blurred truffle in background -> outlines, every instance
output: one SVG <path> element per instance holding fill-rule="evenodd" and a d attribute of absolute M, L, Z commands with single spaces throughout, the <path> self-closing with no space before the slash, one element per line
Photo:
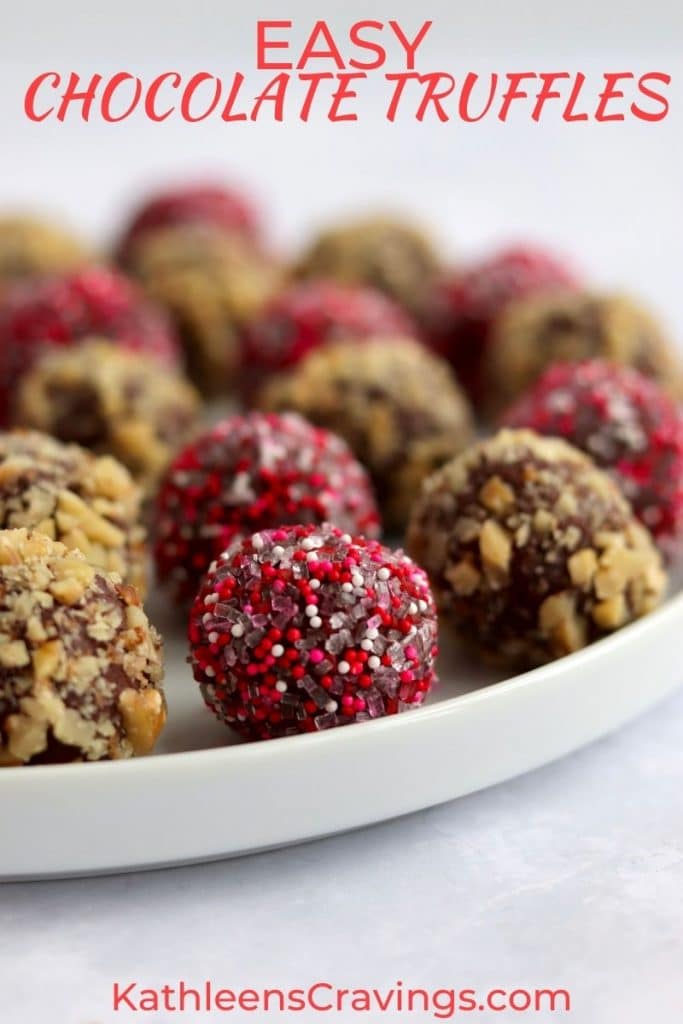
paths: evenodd
<path fill-rule="evenodd" d="M 9 283 L 15 280 L 45 274 L 70 272 L 93 260 L 94 256 L 85 241 L 59 224 L 34 216 L 14 214 L 0 214 L 0 291 Z"/>
<path fill-rule="evenodd" d="M 378 290 L 364 286 L 340 284 L 334 281 L 322 279 L 293 283 L 276 293 L 245 331 L 241 383 L 247 397 L 253 395 L 255 389 L 272 375 L 294 366 L 311 351 L 330 341 L 344 340 L 348 341 L 387 336 L 411 336 L 419 331 L 407 312 L 393 300 Z"/>
<path fill-rule="evenodd" d="M 522 394 L 551 363 L 580 361 L 597 358 L 632 367 L 647 376 L 660 381 L 666 389 L 679 397 L 683 394 L 683 365 L 680 356 L 656 319 L 636 301 L 627 296 L 585 293 L 571 294 L 564 292 L 530 297 L 509 304 L 495 324 L 486 364 L 487 405 L 492 412 L 499 411 Z"/>
<path fill-rule="evenodd" d="M 215 182 L 194 182 L 152 193 L 134 212 L 117 245 L 118 260 L 125 266 L 134 256 L 134 246 L 146 234 L 162 228 L 192 225 L 202 225 L 230 234 L 239 236 L 259 247 L 264 243 L 263 219 L 260 211 L 246 192 L 238 188 Z"/>
<path fill-rule="evenodd" d="M 16 282 L 0 295 L 0 426 L 10 421 L 17 387 L 22 376 L 42 354 L 54 348 L 69 348 L 94 335 L 106 337 L 123 348 L 146 353 L 163 365 L 178 366 L 181 356 L 175 333 L 166 315 L 145 299 L 137 287 L 123 275 L 106 267 L 90 266 L 69 275 L 53 275 Z"/>
<path fill-rule="evenodd" d="M 451 363 L 461 383 L 476 406 L 485 396 L 484 366 L 492 331 L 496 321 L 511 301 L 554 291 L 574 292 L 579 286 L 578 277 L 564 259 L 545 248 L 528 245 L 506 246 L 467 266 L 444 273 L 435 291 L 431 325 L 428 332 L 430 344 Z"/>
<path fill-rule="evenodd" d="M 160 478 L 173 456 L 197 426 L 200 406 L 199 396 L 193 387 L 179 372 L 160 367 L 148 356 L 127 351 L 104 339 L 89 339 L 76 348 L 52 350 L 39 359 L 20 382 L 14 421 L 19 425 L 40 430 L 66 442 L 74 442 L 97 453 L 113 455 L 128 468 L 148 499 L 153 496 Z"/>
<path fill-rule="evenodd" d="M 183 345 L 188 372 L 199 389 L 208 396 L 226 395 L 238 389 L 237 381 L 243 332 L 248 322 L 257 314 L 279 283 L 280 275 L 266 238 L 261 210 L 246 192 L 236 187 L 217 183 L 193 182 L 151 194 L 133 215 L 118 244 L 117 258 L 142 285 L 149 296 L 167 309 L 177 327 Z"/>
<path fill-rule="evenodd" d="M 257 397 L 263 408 L 278 411 L 293 410 L 317 424 L 339 433 L 368 469 L 373 480 L 387 529 L 400 529 L 405 523 L 423 478 L 460 451 L 472 440 L 472 421 L 469 405 L 448 364 L 412 338 L 367 339 L 362 345 L 343 341 L 330 343 L 309 353 L 292 371 L 274 376 Z"/>
<path fill-rule="evenodd" d="M 328 278 L 346 285 L 367 285 L 383 292 L 402 306 L 419 324 L 428 321 L 435 283 L 441 268 L 441 258 L 433 241 L 425 231 L 408 221 L 395 217 L 377 215 L 356 219 L 333 225 L 319 233 L 311 242 L 294 267 L 295 276 L 303 279 Z"/>
<path fill-rule="evenodd" d="M 146 231 L 131 249 L 130 268 L 148 295 L 168 311 L 176 326 L 182 343 L 189 375 L 201 391 L 209 397 L 237 391 L 243 332 L 248 322 L 257 315 L 278 286 L 280 274 L 275 264 L 238 235 L 227 233 L 199 223 L 181 224 Z"/>

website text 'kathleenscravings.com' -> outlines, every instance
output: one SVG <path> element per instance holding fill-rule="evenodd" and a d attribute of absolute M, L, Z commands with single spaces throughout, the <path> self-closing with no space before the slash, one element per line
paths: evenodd
<path fill-rule="evenodd" d="M 420 1021 L 428 1019 L 448 1021 L 465 1014 L 516 1012 L 520 1017 L 524 1014 L 567 1014 L 571 1012 L 571 994 L 564 988 L 495 987 L 485 990 L 445 986 L 428 988 L 412 986 L 399 979 L 393 986 L 381 988 L 343 986 L 323 980 L 299 987 L 228 988 L 208 981 L 193 985 L 181 980 L 155 987 L 146 987 L 137 980 L 114 982 L 112 993 L 112 1010 L 121 1013 L 168 1013 L 201 1014 L 221 1012 L 227 1013 L 290 1014 L 305 1012 L 329 1016 L 357 1014 L 360 1020 L 400 1015 Z"/>

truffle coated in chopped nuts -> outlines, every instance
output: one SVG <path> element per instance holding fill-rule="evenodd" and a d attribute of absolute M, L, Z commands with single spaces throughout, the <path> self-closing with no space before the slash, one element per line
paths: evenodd
<path fill-rule="evenodd" d="M 161 639 L 145 617 L 136 589 L 92 567 L 79 552 L 71 550 L 39 533 L 19 529 L 0 531 L 0 766 L 114 759 L 150 752 L 167 718 L 162 685 Z"/>
<path fill-rule="evenodd" d="M 265 408 L 297 411 L 306 418 L 343 436 L 371 474 L 387 526 L 397 528 L 404 526 L 423 478 L 462 450 L 472 437 L 470 409 L 447 364 L 411 338 L 370 339 L 361 345 L 347 342 L 330 343 L 311 353 L 288 374 L 277 375 L 264 388 L 258 401 Z"/>
<path fill-rule="evenodd" d="M 0 289 L 4 283 L 15 279 L 46 274 L 67 272 L 83 265 L 92 255 L 85 244 L 78 238 L 59 226 L 37 218 L 25 216 L 0 216 Z"/>
<path fill-rule="evenodd" d="M 520 396 L 551 363 L 599 358 L 631 367 L 661 382 L 665 388 L 680 397 L 683 392 L 683 370 L 681 361 L 656 320 L 630 297 L 559 292 L 522 299 L 509 304 L 496 323 L 488 352 L 486 371 L 487 398 L 491 410 L 499 410 Z"/>
<path fill-rule="evenodd" d="M 160 367 L 148 357 L 128 352 L 103 339 L 84 341 L 78 348 L 48 352 L 24 377 L 19 388 L 14 418 L 18 425 L 43 431 L 63 441 L 77 443 L 99 454 L 111 454 L 126 466 L 149 498 L 154 494 L 161 476 L 173 456 L 197 425 L 200 399 L 190 383 L 178 373 Z"/>
<path fill-rule="evenodd" d="M 67 548 L 80 550 L 96 568 L 119 575 L 125 581 L 144 591 L 146 554 L 145 531 L 139 522 L 141 496 L 139 489 L 123 466 L 110 456 L 98 457 L 76 445 L 67 445 L 38 432 L 16 430 L 0 434 L 0 529 L 26 528 L 62 542 Z"/>
<path fill-rule="evenodd" d="M 666 574 L 649 533 L 637 520 L 614 482 L 583 454 L 560 439 L 541 437 L 530 431 L 503 430 L 489 440 L 474 445 L 428 479 L 413 514 L 407 536 L 408 551 L 429 573 L 439 608 L 464 637 L 490 659 L 514 667 L 536 665 L 574 651 L 656 608 L 666 588 Z"/>
<path fill-rule="evenodd" d="M 405 308 L 418 322 L 422 322 L 428 313 L 439 268 L 440 261 L 433 243 L 421 230 L 409 223 L 387 216 L 370 216 L 323 230 L 313 241 L 295 268 L 295 276 L 302 278 L 328 278 L 347 285 L 366 285 L 384 292 Z"/>
<path fill-rule="evenodd" d="M 200 224 L 181 224 L 144 232 L 130 249 L 130 267 L 150 297 L 166 308 L 176 322 L 184 347 L 188 372 L 201 391 L 209 395 L 224 394 L 235 388 L 240 358 L 241 334 L 248 320 L 258 312 L 277 284 L 278 274 L 272 263 L 241 238 L 212 229 Z"/>

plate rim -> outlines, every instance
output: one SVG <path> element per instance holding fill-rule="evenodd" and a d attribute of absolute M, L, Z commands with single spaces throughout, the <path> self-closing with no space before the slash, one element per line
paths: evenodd
<path fill-rule="evenodd" d="M 287 757 L 287 751 L 306 749 L 313 751 L 319 744 L 358 742 L 371 729 L 374 735 L 410 728 L 413 721 L 426 722 L 443 716 L 457 713 L 456 708 L 489 700 L 503 692 L 507 693 L 533 685 L 541 677 L 549 681 L 568 669 L 580 671 L 581 666 L 597 658 L 608 657 L 613 648 L 627 641 L 636 642 L 641 635 L 663 621 L 683 613 L 683 588 L 674 593 L 658 608 L 637 620 L 580 650 L 547 663 L 462 694 L 437 701 L 406 713 L 382 717 L 369 722 L 357 723 L 361 728 L 339 728 L 278 738 L 266 741 L 240 742 L 207 748 L 159 753 L 136 758 L 50 765 L 12 766 L 0 768 L 0 795 L 8 787 L 36 785 L 47 778 L 64 780 L 68 774 L 75 780 L 90 776 L 94 779 L 112 771 L 127 772 L 163 771 L 169 763 L 196 767 L 242 759 L 246 760 L 267 756 L 275 760 Z"/>

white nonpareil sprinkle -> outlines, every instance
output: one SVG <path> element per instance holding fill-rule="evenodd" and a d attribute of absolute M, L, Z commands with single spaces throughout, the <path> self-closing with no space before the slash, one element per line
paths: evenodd
<path fill-rule="evenodd" d="M 278 681 L 275 685 L 276 691 L 280 693 L 285 693 L 287 690 L 287 684 L 282 681 Z"/>
<path fill-rule="evenodd" d="M 274 644 L 271 650 L 272 657 L 278 658 L 282 656 L 284 652 L 284 647 L 280 644 Z"/>
<path fill-rule="evenodd" d="M 385 581 L 389 579 L 391 574 L 389 569 L 386 567 L 381 567 L 378 571 L 377 575 L 379 580 Z"/>
<path fill-rule="evenodd" d="M 380 667 L 381 662 L 380 658 L 376 655 L 372 655 L 368 660 L 367 665 L 370 670 L 374 670 Z"/>
<path fill-rule="evenodd" d="M 349 582 L 344 582 L 341 588 L 343 592 L 347 593 L 351 593 L 353 590 L 353 584 Z"/>
<path fill-rule="evenodd" d="M 305 612 L 306 616 L 310 618 L 316 616 L 318 613 L 318 606 L 314 604 L 310 604 L 305 607 Z"/>
<path fill-rule="evenodd" d="M 206 666 L 205 671 L 204 669 L 206 675 L 210 678 L 216 677 L 215 676 L 215 670 L 209 665 L 210 666 Z"/>
<path fill-rule="evenodd" d="M 322 619 L 317 615 L 310 618 L 310 626 L 315 629 L 321 628 L 322 624 Z"/>
<path fill-rule="evenodd" d="M 310 579 L 309 585 L 312 590 L 316 590 L 320 588 L 321 584 L 320 580 L 316 578 L 315 578 L 311 580 Z"/>
<path fill-rule="evenodd" d="M 348 674 L 350 670 L 350 664 L 344 660 L 340 660 L 337 666 L 337 671 L 342 675 Z"/>
<path fill-rule="evenodd" d="M 235 623 L 231 628 L 231 635 L 236 638 L 242 637 L 245 631 L 243 625 L 239 623 Z"/>
<path fill-rule="evenodd" d="M 324 707 L 327 712 L 332 713 L 338 711 L 338 706 L 337 701 L 331 700 L 326 703 Z"/>

